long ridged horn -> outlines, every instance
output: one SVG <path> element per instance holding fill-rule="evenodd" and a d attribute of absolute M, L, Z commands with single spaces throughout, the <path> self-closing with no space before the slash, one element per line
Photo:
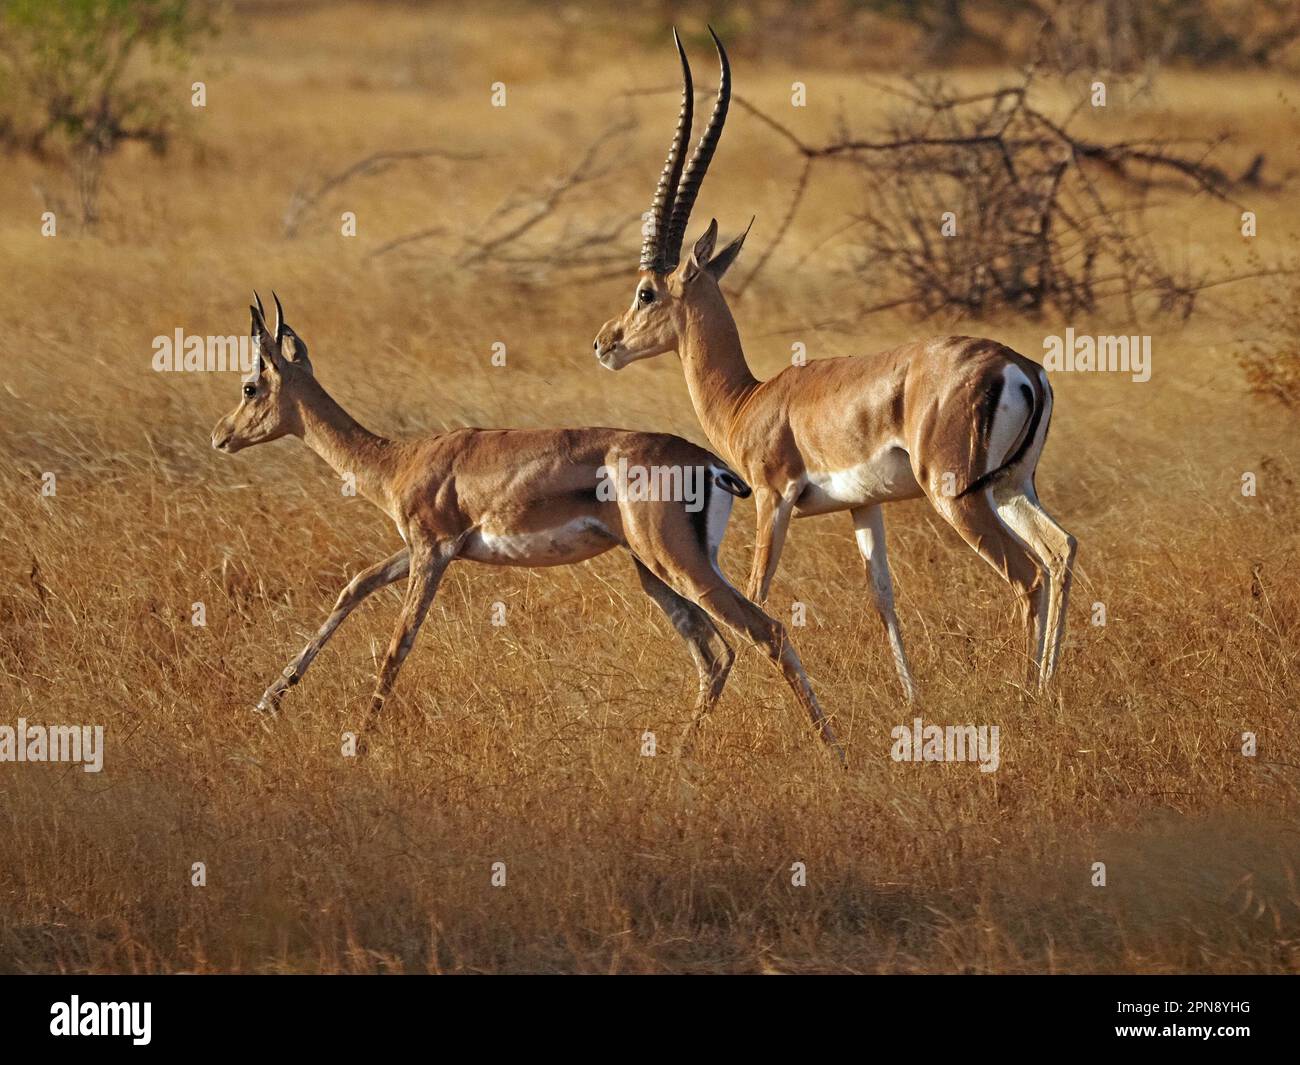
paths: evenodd
<path fill-rule="evenodd" d="M 720 83 L 714 108 L 707 125 L 684 172 L 676 195 L 665 243 L 664 259 L 670 269 L 674 268 L 680 259 L 682 245 L 693 206 L 721 136 L 729 105 L 731 86 L 729 61 L 722 43 L 710 26 L 709 31 L 715 43 L 720 63 Z"/>
<path fill-rule="evenodd" d="M 664 252 L 667 246 L 665 239 L 685 161 L 685 148 L 690 137 L 693 118 L 693 82 L 687 57 L 675 27 L 673 35 L 682 66 L 683 90 L 678 122 L 652 204 L 649 228 L 643 243 L 640 260 L 641 269 L 664 273 L 677 264 L 667 265 Z"/>

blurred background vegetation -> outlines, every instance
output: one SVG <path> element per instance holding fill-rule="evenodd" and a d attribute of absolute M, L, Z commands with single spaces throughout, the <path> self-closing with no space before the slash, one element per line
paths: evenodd
<path fill-rule="evenodd" d="M 1295 71 L 1300 68 L 1300 0 L 813 0 L 804 4 L 766 0 L 662 0 L 630 11 L 616 3 L 506 3 L 491 5 L 498 14 L 549 15 L 561 42 L 592 26 L 627 47 L 653 48 L 674 24 L 695 44 L 707 44 L 705 25 L 715 26 L 738 58 L 906 74 L 915 83 L 889 120 L 891 152 L 856 153 L 843 116 L 837 136 L 817 145 L 786 136 L 804 162 L 777 239 L 793 224 L 819 159 L 834 155 L 861 168 L 870 196 L 847 215 L 858 232 L 854 268 L 877 296 L 861 309 L 907 307 L 924 318 L 948 310 L 979 318 L 999 309 L 1031 314 L 1095 309 L 1106 297 L 1119 297 L 1136 316 L 1142 303 L 1188 315 L 1202 287 L 1232 279 L 1188 264 L 1169 265 L 1145 239 L 1143 214 L 1148 194 L 1160 179 L 1180 171 L 1192 191 L 1235 203 L 1239 192 L 1267 184 L 1262 151 L 1236 176 L 1207 161 L 1228 134 L 1175 148 L 1158 136 L 1099 143 L 1082 140 L 1031 107 L 1031 80 L 1112 79 L 1116 103 L 1151 93 L 1160 69 Z M 326 0 L 0 0 L 0 148 L 40 158 L 65 175 L 62 191 L 40 180 L 45 200 L 61 205 L 70 196 L 83 231 L 98 223 L 106 159 L 131 141 L 163 154 L 193 110 L 173 79 L 222 30 L 265 14 L 297 14 L 331 6 Z M 607 212 L 589 226 L 568 224 L 547 245 L 524 243 L 567 207 L 579 212 L 595 178 L 589 161 L 553 180 L 546 197 L 503 200 L 485 234 L 462 234 L 451 256 L 467 266 L 509 261 L 518 267 L 598 267 L 618 261 L 614 247 L 635 218 Z M 1289 406 L 1300 406 L 1300 347 L 1293 299 L 1281 299 L 1253 311 L 1267 331 L 1237 353 L 1253 391 Z M 382 149 L 301 184 L 284 216 L 287 236 L 327 192 L 412 159 L 448 156 L 444 151 L 401 145 Z M 965 96 L 925 74 L 1018 66 L 987 95 Z M 936 243 L 925 238 L 929 218 L 953 203 L 974 223 L 976 239 Z M 1293 259 L 1252 264 L 1298 298 Z M 626 121 L 605 129 L 586 149 L 605 159 L 627 131 Z M 420 227 L 377 250 L 382 255 L 445 234 L 440 227 Z M 444 3 L 376 0 L 373 9 L 446 11 Z M 1083 163 L 1098 164 L 1129 187 L 1091 180 Z M 941 140 L 925 151 L 911 143 L 918 137 Z"/>

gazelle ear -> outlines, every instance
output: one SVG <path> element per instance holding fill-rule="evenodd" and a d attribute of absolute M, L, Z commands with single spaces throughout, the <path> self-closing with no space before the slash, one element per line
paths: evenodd
<path fill-rule="evenodd" d="M 716 219 L 711 219 L 709 226 L 704 233 L 696 242 L 684 273 L 684 280 L 688 281 L 693 279 L 710 260 L 716 243 L 718 227 Z"/>
<path fill-rule="evenodd" d="M 280 350 L 283 357 L 289 362 L 299 366 L 311 373 L 313 371 L 309 361 L 307 345 L 292 328 L 286 325 Z"/>
<path fill-rule="evenodd" d="M 274 291 L 272 294 L 276 309 L 276 320 L 274 344 L 278 350 L 278 354 L 287 361 L 311 372 L 306 345 L 287 322 L 281 302 Z"/>
<path fill-rule="evenodd" d="M 752 216 L 749 225 L 741 235 L 734 239 L 712 258 L 708 262 L 705 269 L 716 281 L 720 281 L 723 276 L 738 256 L 753 224 L 754 220 Z"/>

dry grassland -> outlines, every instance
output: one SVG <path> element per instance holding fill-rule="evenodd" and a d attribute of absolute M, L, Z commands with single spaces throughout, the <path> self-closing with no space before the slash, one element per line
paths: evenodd
<path fill-rule="evenodd" d="M 764 656 L 747 647 L 692 760 L 639 754 L 645 729 L 670 749 L 694 698 L 694 668 L 619 554 L 546 572 L 454 566 L 397 684 L 384 737 L 365 761 L 340 758 L 339 733 L 358 720 L 397 613 L 398 592 L 380 593 L 349 620 L 268 730 L 249 712 L 258 695 L 321 620 L 350 574 L 396 549 L 389 523 L 292 439 L 225 458 L 208 445 L 211 425 L 238 400 L 235 375 L 152 372 L 153 336 L 242 332 L 250 288 L 279 291 L 326 387 L 369 428 L 397 435 L 461 426 L 619 425 L 672 431 L 704 443 L 673 356 L 610 375 L 591 358 L 591 337 L 630 297 L 638 238 L 626 229 L 623 266 L 595 279 L 454 263 L 450 253 L 516 188 L 560 174 L 591 139 L 630 109 L 638 124 L 573 217 L 633 216 L 646 207 L 672 125 L 673 96 L 618 97 L 623 90 L 672 85 L 670 48 L 608 20 L 346 3 L 242 14 L 196 65 L 210 98 L 165 159 L 128 149 L 109 162 L 99 227 L 42 239 L 34 184 L 58 178 L 18 155 L 0 169 L 0 719 L 104 724 L 106 767 L 0 765 L 0 971 L 659 971 L 1292 972 L 1300 968 L 1300 839 L 1296 838 L 1300 475 L 1294 418 L 1248 397 L 1234 358 L 1261 306 L 1286 297 L 1268 278 L 1215 289 L 1188 323 L 1155 319 L 1153 379 L 1061 374 L 1039 493 L 1081 544 L 1062 683 L 1046 701 L 1021 690 L 1020 633 L 1007 587 L 921 501 L 887 508 L 895 587 L 927 721 L 1000 725 L 1002 768 L 891 762 L 890 729 L 908 720 L 845 514 L 795 524 L 769 607 L 779 616 L 806 602 L 808 627 L 792 630 L 816 688 L 848 746 L 847 773 L 826 756 Z M 847 239 L 825 243 L 865 195 L 848 170 L 829 169 L 767 270 L 733 307 L 759 375 L 777 372 L 798 340 L 814 358 L 874 350 L 926 332 L 981 331 L 1039 359 L 1045 332 L 1133 332 L 1124 319 L 966 322 L 854 317 L 869 295 L 844 269 Z M 1199 135 L 1234 129 L 1226 159 L 1242 165 L 1261 147 L 1277 175 L 1297 165 L 1296 83 L 1277 75 L 1167 71 L 1152 95 L 1089 121 Z M 738 276 L 750 268 L 782 213 L 798 164 L 767 130 L 736 111 L 696 211 L 692 235 L 714 214 L 728 233 L 759 217 Z M 818 68 L 738 53 L 737 91 L 784 115 L 794 77 L 811 86 L 799 129 L 824 135 L 840 105 L 865 129 L 890 106 L 858 80 L 884 61 Z M 1151 218 L 1172 260 L 1246 269 L 1235 209 L 1171 192 Z M 378 149 L 433 145 L 483 158 L 416 162 L 346 185 L 286 241 L 279 224 L 293 190 Z M 1300 202 L 1294 190 L 1259 194 L 1260 248 L 1284 249 Z M 742 504 L 725 545 L 724 570 L 746 574 L 754 512 Z M 428 225 L 452 236 L 368 260 L 382 242 Z M 997 83 L 999 70 L 961 72 L 971 87 Z M 358 237 L 337 235 L 342 210 L 358 213 Z M 487 104 L 496 80 L 510 86 L 506 109 Z M 808 886 L 791 886 L 791 863 L 806 862 Z M 42 472 L 57 474 L 57 496 L 39 495 Z M 193 862 L 207 863 L 207 887 L 190 886 Z M 492 863 L 507 863 L 507 886 L 489 885 Z M 489 364 L 496 340 L 508 345 L 507 368 Z M 1241 755 L 1243 731 L 1258 735 L 1258 756 Z M 1089 883 L 1095 861 L 1106 862 L 1107 887 Z M 701 83 L 713 68 L 696 40 Z"/>

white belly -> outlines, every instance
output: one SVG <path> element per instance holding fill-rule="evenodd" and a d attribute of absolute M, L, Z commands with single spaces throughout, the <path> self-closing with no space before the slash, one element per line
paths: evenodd
<path fill-rule="evenodd" d="M 487 564 L 538 567 L 571 564 L 593 557 L 614 546 L 615 541 L 604 525 L 594 518 L 584 517 L 549 530 L 520 533 L 486 527 L 474 531 L 462 547 L 459 557 Z"/>
<path fill-rule="evenodd" d="M 797 501 L 795 517 L 804 517 L 900 499 L 913 498 L 923 493 L 913 475 L 907 453 L 899 447 L 888 447 L 866 462 L 845 469 L 820 471 L 811 469 L 806 471 L 807 485 Z"/>

